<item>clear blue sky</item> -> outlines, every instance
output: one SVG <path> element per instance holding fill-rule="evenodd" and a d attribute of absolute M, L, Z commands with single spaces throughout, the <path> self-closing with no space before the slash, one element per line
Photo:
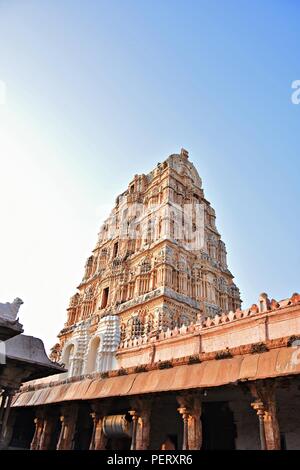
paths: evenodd
<path fill-rule="evenodd" d="M 202 177 L 206 195 L 216 210 L 218 227 L 227 246 L 229 265 L 241 290 L 245 308 L 255 302 L 262 291 L 279 300 L 299 290 L 299 195 L 299 149 L 300 107 L 291 103 L 291 82 L 300 78 L 299 46 L 300 42 L 300 3 L 296 1 L 204 1 L 146 0 L 142 1 L 0 0 L 0 79 L 6 86 L 6 101 L 0 105 L 0 157 L 1 161 L 0 206 L 1 221 L 0 240 L 0 301 L 10 301 L 16 296 L 22 297 L 25 303 L 20 312 L 26 333 L 41 336 L 49 348 L 65 320 L 65 308 L 83 274 L 83 265 L 95 243 L 99 227 L 118 193 L 123 191 L 134 174 L 146 172 L 182 146 L 189 150 L 191 159 Z"/>

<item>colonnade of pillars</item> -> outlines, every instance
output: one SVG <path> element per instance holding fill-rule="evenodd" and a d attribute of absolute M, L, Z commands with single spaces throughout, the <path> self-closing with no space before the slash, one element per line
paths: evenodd
<path fill-rule="evenodd" d="M 46 406 L 37 409 L 34 420 L 35 430 L 30 448 L 34 450 L 45 450 L 51 447 L 58 420 L 60 421 L 60 429 L 55 446 L 57 450 L 66 450 L 74 448 L 76 429 L 78 417 L 79 404 L 75 402 L 70 402 L 60 406 L 58 414 L 53 413 L 52 407 Z M 269 450 L 280 449 L 280 433 L 276 414 L 275 383 L 267 380 L 262 382 L 252 383 L 249 387 L 254 400 L 251 406 L 257 413 L 261 446 L 261 450 Z M 196 450 L 202 448 L 202 425 L 201 421 L 202 405 L 202 395 L 198 392 L 187 391 L 181 393 L 176 397 L 178 406 L 177 410 L 182 419 L 182 450 Z M 129 410 L 132 420 L 132 429 L 131 450 L 144 450 L 149 448 L 150 444 L 151 410 L 155 403 L 152 398 L 142 397 L 131 400 Z M 106 448 L 107 438 L 103 431 L 103 418 L 109 414 L 108 403 L 99 401 L 91 404 L 91 416 L 93 425 L 89 450 L 102 450 Z M 7 421 L 6 407 L 4 402 L 0 409 L 0 421 L 2 419 L 2 430 Z M 9 405 L 10 398 L 6 396 L 6 404 Z"/>
<path fill-rule="evenodd" d="M 201 423 L 200 417 L 201 403 L 199 398 L 187 396 L 188 397 L 178 396 L 179 407 L 178 411 L 182 417 L 184 430 L 183 449 L 200 449 L 202 440 Z M 132 408 L 129 412 L 132 418 L 132 429 L 131 450 L 145 450 L 149 448 L 150 442 L 150 432 L 151 400 L 147 399 L 137 399 L 132 402 Z M 37 410 L 34 420 L 35 426 L 34 435 L 30 446 L 31 450 L 45 450 L 49 449 L 50 441 L 56 425 L 57 416 L 50 413 L 46 407 Z M 59 418 L 61 425 L 60 431 L 56 447 L 57 450 L 70 450 L 74 448 L 74 439 L 77 421 L 78 411 L 78 405 L 77 403 L 63 405 L 60 410 L 61 412 Z M 92 450 L 105 450 L 107 443 L 107 438 L 103 431 L 103 419 L 107 414 L 107 408 L 100 403 L 91 404 L 92 408 L 91 416 L 93 423 L 93 429 L 89 449 Z"/>

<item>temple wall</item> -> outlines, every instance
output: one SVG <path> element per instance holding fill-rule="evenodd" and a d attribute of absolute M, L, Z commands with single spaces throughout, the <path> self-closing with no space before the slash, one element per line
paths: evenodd
<path fill-rule="evenodd" d="M 183 340 L 176 342 L 168 342 L 159 346 L 156 350 L 155 361 L 161 361 L 170 360 L 170 358 L 189 356 L 199 354 L 199 337 L 195 336 L 191 337 L 189 341 Z"/>
<path fill-rule="evenodd" d="M 117 353 L 117 360 L 120 367 L 128 367 L 135 366 L 139 364 L 148 364 L 152 362 L 165 361 L 180 357 L 199 354 L 199 336 L 183 335 L 179 335 L 176 337 L 161 341 L 157 341 L 151 342 L 136 348 L 129 348 L 119 349 Z"/>
<path fill-rule="evenodd" d="M 284 312 L 280 315 L 274 315 L 269 318 L 268 327 L 268 331 L 269 339 L 273 339 L 275 338 L 288 336 L 292 334 L 295 335 L 300 335 L 300 311 L 290 311 Z"/>
<path fill-rule="evenodd" d="M 221 350 L 227 347 L 232 348 L 237 347 L 242 345 L 253 344 L 300 334 L 300 309 L 298 305 L 297 307 L 290 307 L 262 313 L 253 314 L 245 318 L 230 320 L 228 322 L 202 329 L 199 333 L 202 337 L 202 352 L 208 352 Z"/>
<path fill-rule="evenodd" d="M 202 335 L 202 352 L 211 352 L 221 350 L 228 348 L 232 348 L 252 343 L 256 343 L 265 341 L 265 332 L 261 330 L 261 325 L 256 323 L 258 321 L 251 322 L 244 325 L 242 321 L 239 324 L 235 323 L 229 326 L 223 324 L 221 328 L 216 327 L 215 331 L 203 332 Z"/>
<path fill-rule="evenodd" d="M 204 327 L 199 324 L 194 325 L 194 332 L 190 332 L 189 328 L 185 329 L 178 329 L 161 333 L 158 339 L 153 339 L 147 342 L 135 341 L 122 346 L 118 350 L 117 355 L 117 359 L 119 367 L 128 367 L 153 362 L 170 360 L 186 356 L 191 356 L 199 354 L 199 352 L 206 353 L 214 352 L 246 345 L 264 342 L 268 340 L 278 339 L 295 335 L 300 335 L 300 310 L 299 305 L 264 313 L 259 313 L 242 319 L 229 321 L 221 324 L 208 327 Z"/>

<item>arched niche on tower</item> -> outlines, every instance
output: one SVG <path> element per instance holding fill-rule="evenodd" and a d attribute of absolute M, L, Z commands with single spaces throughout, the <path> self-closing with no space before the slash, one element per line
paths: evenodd
<path fill-rule="evenodd" d="M 95 336 L 91 338 L 91 339 L 88 346 L 86 362 L 85 371 L 85 373 L 92 373 L 97 371 L 98 363 L 97 365 L 98 354 L 100 346 L 100 342 L 101 342 L 100 336 Z"/>
<path fill-rule="evenodd" d="M 61 360 L 67 370 L 66 375 L 66 376 L 71 377 L 73 374 L 73 362 L 77 349 L 78 345 L 76 340 L 69 340 L 64 346 L 62 351 Z"/>

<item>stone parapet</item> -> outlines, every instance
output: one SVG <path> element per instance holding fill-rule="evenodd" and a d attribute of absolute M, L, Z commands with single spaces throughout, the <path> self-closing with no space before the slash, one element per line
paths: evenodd
<path fill-rule="evenodd" d="M 117 353 L 118 364 L 122 367 L 129 367 L 139 364 L 146 364 L 152 361 L 160 361 L 173 360 L 181 357 L 202 354 L 209 354 L 214 355 L 223 351 L 244 349 L 245 353 L 259 351 L 259 349 L 277 347 L 281 345 L 285 345 L 290 341 L 300 339 L 300 295 L 296 294 L 289 298 L 279 302 L 274 300 L 266 302 L 266 306 L 253 304 L 251 308 L 216 316 L 212 318 L 209 317 L 202 321 L 171 330 L 161 331 L 156 337 L 149 337 L 145 336 L 122 342 Z"/>

